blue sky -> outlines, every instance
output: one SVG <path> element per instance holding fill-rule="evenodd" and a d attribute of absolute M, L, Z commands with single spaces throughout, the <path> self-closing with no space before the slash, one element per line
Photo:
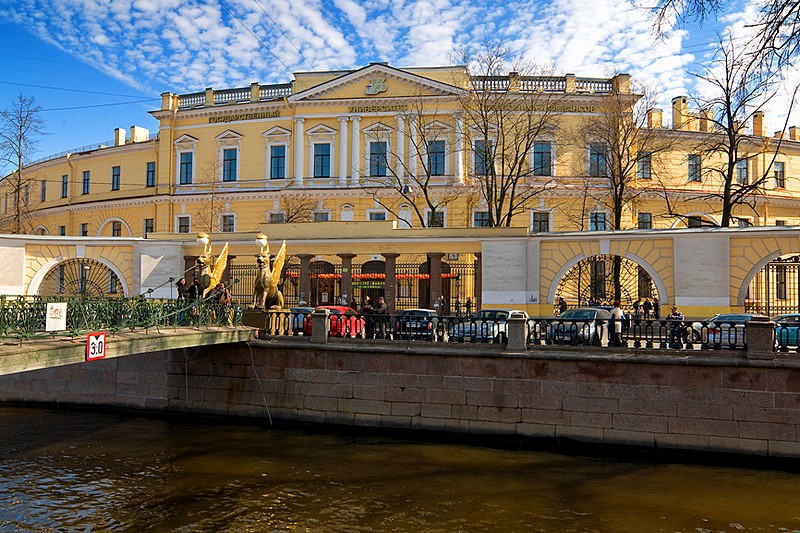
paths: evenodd
<path fill-rule="evenodd" d="M 630 73 L 637 81 L 657 89 L 665 112 L 673 96 L 694 93 L 696 81 L 690 74 L 706 65 L 718 32 L 743 27 L 743 21 L 753 18 L 751 0 L 733 0 L 720 20 L 675 31 L 658 41 L 653 35 L 651 13 L 630 0 L 519 0 L 513 1 L 449 0 L 133 0 L 0 0 L 0 107 L 7 107 L 20 93 L 34 97 L 42 109 L 47 133 L 31 159 L 112 139 L 114 127 L 144 126 L 155 134 L 158 125 L 146 112 L 159 108 L 161 91 L 182 93 L 200 91 L 206 87 L 223 88 L 246 86 L 251 82 L 272 83 L 288 82 L 296 71 L 358 68 L 372 61 L 387 61 L 396 67 L 452 64 L 452 50 L 461 46 L 476 46 L 494 39 L 532 61 L 552 65 L 556 73 L 602 77 L 617 71 Z M 786 103 L 778 99 L 768 114 L 768 125 L 778 130 L 782 124 L 781 107 Z"/>

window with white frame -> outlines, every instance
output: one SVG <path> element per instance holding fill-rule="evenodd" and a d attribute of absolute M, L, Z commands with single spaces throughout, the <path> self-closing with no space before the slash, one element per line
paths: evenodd
<path fill-rule="evenodd" d="M 434 176 L 438 176 L 445 175 L 446 171 L 445 158 L 445 150 L 446 146 L 444 140 L 432 140 L 427 143 L 427 154 L 429 175 Z"/>
<path fill-rule="evenodd" d="M 387 142 L 383 141 L 370 141 L 369 146 L 369 175 L 372 177 L 382 177 L 387 175 L 387 157 L 388 149 Z"/>
<path fill-rule="evenodd" d="M 62 175 L 61 180 L 61 198 L 66 198 L 68 195 L 68 184 L 69 180 L 68 175 Z"/>
<path fill-rule="evenodd" d="M 331 143 L 324 142 L 326 143 L 313 143 L 313 177 L 318 178 L 326 178 L 331 176 Z"/>
<path fill-rule="evenodd" d="M 651 179 L 651 154 L 648 152 L 637 152 L 636 170 L 638 179 Z"/>
<path fill-rule="evenodd" d="M 532 167 L 533 175 L 538 176 L 552 176 L 552 143 L 548 141 L 535 141 L 533 148 L 533 163 Z"/>
<path fill-rule="evenodd" d="M 235 214 L 221 214 L 219 217 L 219 226 L 221 232 L 235 232 Z"/>
<path fill-rule="evenodd" d="M 237 181 L 238 177 L 238 148 L 224 148 L 222 151 L 222 181 L 229 182 Z"/>
<path fill-rule="evenodd" d="M 353 206 L 349 204 L 345 204 L 341 206 L 340 215 L 340 221 L 354 221 L 355 219 Z"/>
<path fill-rule="evenodd" d="M 546 232 L 550 232 L 550 212 L 542 210 L 531 210 L 531 232 L 537 233 Z"/>
<path fill-rule="evenodd" d="M 488 210 L 477 210 L 473 211 L 472 222 L 472 227 L 490 227 L 491 225 L 490 214 Z"/>
<path fill-rule="evenodd" d="M 274 211 L 268 213 L 267 218 L 267 222 L 273 224 L 284 224 L 286 221 L 286 213 L 282 211 Z"/>
<path fill-rule="evenodd" d="M 281 144 L 279 145 L 273 145 L 269 146 L 269 179 L 286 179 L 286 152 L 287 148 L 286 145 Z"/>
<path fill-rule="evenodd" d="M 58 227 L 58 235 L 61 236 L 66 236 L 66 227 L 65 225 L 61 225 L 59 226 Z"/>
<path fill-rule="evenodd" d="M 111 176 L 111 190 L 120 190 L 121 184 L 121 166 L 113 166 Z"/>
<path fill-rule="evenodd" d="M 784 162 L 775 162 L 773 165 L 774 178 L 775 188 L 779 188 L 781 189 L 785 188 L 785 171 Z"/>
<path fill-rule="evenodd" d="M 330 221 L 330 212 L 328 211 L 314 211 L 313 214 L 313 221 L 316 222 L 326 222 Z"/>
<path fill-rule="evenodd" d="M 593 211 L 589 213 L 589 227 L 590 231 L 605 231 L 608 225 L 607 222 L 607 213 L 600 211 Z"/>
<path fill-rule="evenodd" d="M 87 236 L 89 235 L 88 230 L 88 223 L 81 223 L 79 226 L 79 235 L 82 236 Z"/>
<path fill-rule="evenodd" d="M 146 163 L 146 187 L 155 187 L 156 183 L 156 161 L 151 161 Z"/>
<path fill-rule="evenodd" d="M 190 233 L 190 216 L 177 216 L 176 219 L 176 233 L 183 233 L 187 234 Z"/>
<path fill-rule="evenodd" d="M 383 221 L 387 220 L 387 214 L 385 210 L 379 209 L 368 209 L 367 212 L 367 221 Z"/>
<path fill-rule="evenodd" d="M 591 143 L 588 148 L 588 175 L 595 177 L 603 177 L 608 176 L 606 159 L 608 151 L 606 145 L 602 143 Z"/>
<path fill-rule="evenodd" d="M 154 233 L 154 219 L 152 218 L 145 218 L 144 221 L 143 228 L 143 232 L 145 236 L 150 233 Z"/>
<path fill-rule="evenodd" d="M 487 175 L 489 172 L 489 168 L 492 158 L 492 140 L 476 140 L 473 142 L 474 164 L 474 175 Z"/>
<path fill-rule="evenodd" d="M 121 221 L 112 221 L 112 236 L 116 237 L 120 237 L 122 234 L 122 225 Z"/>
<path fill-rule="evenodd" d="M 652 213 L 646 212 L 639 212 L 637 215 L 637 229 L 652 229 L 653 225 L 652 224 Z"/>
<path fill-rule="evenodd" d="M 90 193 L 90 171 L 86 170 L 87 171 L 83 171 L 82 180 L 82 194 L 86 195 Z"/>
<path fill-rule="evenodd" d="M 179 184 L 184 185 L 193 184 L 194 168 L 193 164 L 194 152 L 179 152 Z"/>
<path fill-rule="evenodd" d="M 434 213 L 430 209 L 426 208 L 424 212 L 427 227 L 445 227 L 445 209 L 436 209 Z"/>
<path fill-rule="evenodd" d="M 736 162 L 736 180 L 739 185 L 746 185 L 749 183 L 748 168 L 748 159 L 741 159 Z"/>

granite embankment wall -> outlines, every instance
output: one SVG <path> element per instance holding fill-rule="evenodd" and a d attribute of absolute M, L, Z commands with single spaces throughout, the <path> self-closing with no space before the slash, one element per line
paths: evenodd
<path fill-rule="evenodd" d="M 545 438 L 568 438 L 583 442 L 711 451 L 725 451 L 777 457 L 800 457 L 800 361 L 793 359 L 749 360 L 741 353 L 707 352 L 700 355 L 622 352 L 544 347 L 522 353 L 509 353 L 487 346 L 444 346 L 348 342 L 314 345 L 306 339 L 288 339 L 165 351 L 46 369 L 0 377 L 0 400 L 112 406 L 150 410 L 267 418 L 304 421 L 337 424 Z"/>

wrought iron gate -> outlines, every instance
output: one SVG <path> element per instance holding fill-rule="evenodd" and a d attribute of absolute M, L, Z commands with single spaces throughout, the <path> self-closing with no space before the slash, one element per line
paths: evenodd
<path fill-rule="evenodd" d="M 793 255 L 779 258 L 771 261 L 754 276 L 749 285 L 744 304 L 745 312 L 759 313 L 771 316 L 789 313 L 800 313 L 800 256 Z"/>

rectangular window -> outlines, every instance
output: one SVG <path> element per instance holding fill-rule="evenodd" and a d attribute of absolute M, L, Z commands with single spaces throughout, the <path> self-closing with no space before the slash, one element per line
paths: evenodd
<path fill-rule="evenodd" d="M 702 227 L 703 225 L 703 220 L 701 217 L 697 216 L 688 216 L 686 220 L 687 221 L 687 225 L 689 228 Z"/>
<path fill-rule="evenodd" d="M 116 237 L 120 237 L 122 233 L 122 223 L 119 221 L 113 221 L 112 224 L 112 236 Z"/>
<path fill-rule="evenodd" d="M 386 212 L 382 211 L 372 211 L 368 213 L 368 217 L 369 221 L 385 221 L 386 219 Z"/>
<path fill-rule="evenodd" d="M 120 166 L 112 166 L 111 186 L 111 190 L 120 190 L 121 174 Z"/>
<path fill-rule="evenodd" d="M 490 227 L 490 217 L 488 211 L 474 211 L 473 214 L 473 227 Z"/>
<path fill-rule="evenodd" d="M 40 187 L 40 200 L 41 202 L 45 202 L 47 197 L 47 190 L 46 186 L 47 184 L 46 180 L 41 180 Z"/>
<path fill-rule="evenodd" d="M 637 225 L 638 229 L 652 229 L 652 213 L 638 213 L 637 218 Z"/>
<path fill-rule="evenodd" d="M 536 176 L 550 176 L 551 174 L 552 155 L 550 142 L 535 142 L 533 149 L 533 174 Z"/>
<path fill-rule="evenodd" d="M 220 228 L 222 232 L 235 232 L 235 215 L 231 214 L 224 214 L 220 216 Z"/>
<path fill-rule="evenodd" d="M 331 145 L 327 143 L 314 143 L 314 177 L 318 178 L 323 177 L 330 177 L 330 157 Z"/>
<path fill-rule="evenodd" d="M 435 214 L 428 210 L 426 214 L 427 226 L 430 227 L 444 227 L 445 221 L 444 212 L 440 210 L 436 210 Z"/>
<path fill-rule="evenodd" d="M 606 155 L 607 151 L 605 145 L 601 143 L 592 143 L 589 147 L 589 176 L 599 177 L 603 177 L 607 176 Z"/>
<path fill-rule="evenodd" d="M 591 231 L 605 231 L 607 228 L 607 218 L 605 212 L 590 212 L 590 218 L 589 223 Z"/>
<path fill-rule="evenodd" d="M 646 152 L 642 152 L 637 154 L 637 179 L 651 179 L 651 154 Z"/>
<path fill-rule="evenodd" d="M 775 219 L 775 226 L 786 226 L 786 220 Z"/>
<path fill-rule="evenodd" d="M 155 187 L 156 181 L 156 164 L 153 160 L 152 162 L 146 162 L 146 187 Z"/>
<path fill-rule="evenodd" d="M 269 214 L 269 223 L 278 224 L 282 224 L 286 222 L 286 217 L 284 212 L 273 212 Z"/>
<path fill-rule="evenodd" d="M 787 299 L 787 274 L 786 265 L 775 265 L 775 285 L 776 299 L 783 300 Z"/>
<path fill-rule="evenodd" d="M 531 218 L 531 231 L 537 233 L 550 231 L 550 213 L 546 211 L 532 211 Z"/>
<path fill-rule="evenodd" d="M 62 175 L 61 182 L 61 198 L 66 198 L 68 195 L 68 175 Z"/>
<path fill-rule="evenodd" d="M 237 181 L 237 169 L 238 149 L 223 149 L 222 181 L 226 182 Z"/>
<path fill-rule="evenodd" d="M 59 226 L 58 227 L 58 235 L 61 236 L 66 236 L 66 226 L 62 225 L 61 225 Z"/>
<path fill-rule="evenodd" d="M 83 171 L 82 184 L 82 194 L 86 195 L 90 193 L 90 171 Z"/>
<path fill-rule="evenodd" d="M 369 158 L 370 176 L 374 177 L 387 176 L 387 142 L 372 141 L 374 142 L 370 142 L 370 154 Z"/>
<path fill-rule="evenodd" d="M 186 216 L 178 216 L 178 233 L 190 233 L 190 217 Z"/>
<path fill-rule="evenodd" d="M 491 159 L 492 144 L 491 141 L 477 140 L 474 143 L 474 171 L 475 175 L 485 175 L 489 173 L 489 166 Z"/>
<path fill-rule="evenodd" d="M 701 182 L 701 171 L 702 173 L 701 160 L 700 155 L 694 154 L 688 154 L 688 180 L 691 182 Z"/>
<path fill-rule="evenodd" d="M 313 213 L 313 218 L 315 222 L 325 222 L 330 221 L 330 213 L 326 211 L 318 211 Z"/>
<path fill-rule="evenodd" d="M 286 147 L 283 145 L 270 146 L 270 179 L 285 179 L 286 175 Z"/>
<path fill-rule="evenodd" d="M 428 142 L 428 167 L 431 176 L 440 176 L 445 174 L 445 140 L 436 140 Z"/>
<path fill-rule="evenodd" d="M 773 166 L 774 172 L 774 176 L 775 188 L 785 188 L 785 179 L 784 162 L 775 162 Z"/>
<path fill-rule="evenodd" d="M 79 227 L 79 235 L 82 236 L 88 236 L 88 223 L 81 223 Z"/>
<path fill-rule="evenodd" d="M 736 180 L 739 185 L 746 185 L 749 183 L 748 174 L 748 159 L 741 159 L 736 162 Z"/>
<path fill-rule="evenodd" d="M 182 185 L 192 184 L 193 178 L 193 152 L 181 152 L 180 157 L 179 183 Z"/>
<path fill-rule="evenodd" d="M 145 236 L 150 233 L 154 233 L 154 219 L 152 218 L 146 218 L 145 220 L 144 218 L 144 223 L 143 232 Z"/>

